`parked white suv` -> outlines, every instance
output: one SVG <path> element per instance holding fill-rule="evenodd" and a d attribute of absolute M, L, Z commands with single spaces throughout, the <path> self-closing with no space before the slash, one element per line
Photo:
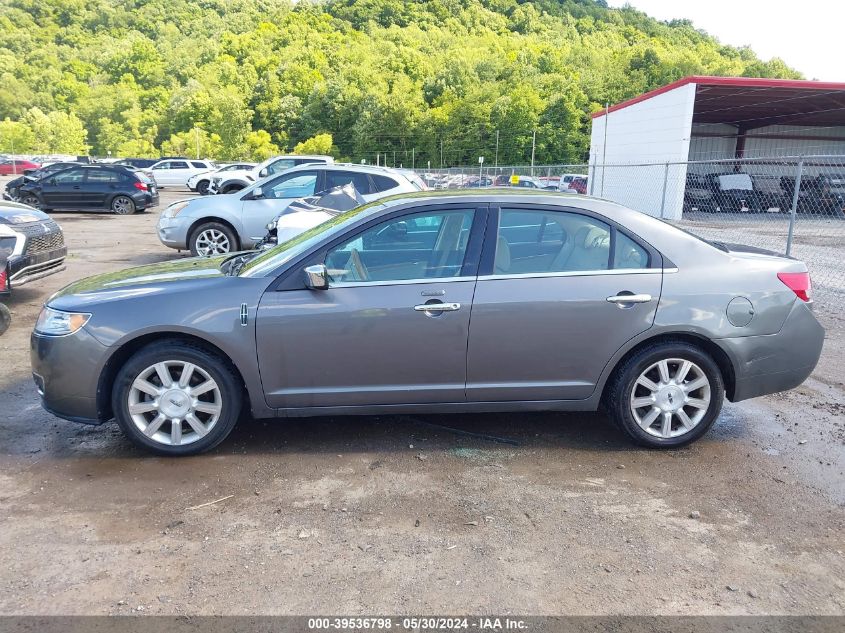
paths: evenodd
<path fill-rule="evenodd" d="M 230 193 L 244 189 L 265 177 L 280 173 L 293 167 L 306 164 L 331 164 L 335 162 L 331 156 L 315 155 L 283 155 L 269 158 L 251 169 L 238 171 L 238 170 L 213 176 L 208 190 L 209 194 Z"/>
<path fill-rule="evenodd" d="M 159 187 L 176 186 L 187 187 L 188 180 L 194 175 L 203 172 L 216 169 L 217 166 L 212 161 L 206 160 L 174 159 L 165 159 L 154 164 L 147 170 L 154 178 L 156 183 Z"/>
<path fill-rule="evenodd" d="M 267 232 L 266 226 L 295 199 L 306 197 L 352 182 L 365 201 L 369 202 L 389 195 L 419 191 L 423 186 L 418 177 L 389 168 L 343 164 L 305 164 L 268 177 L 242 190 L 228 194 L 191 199 L 172 204 L 163 210 L 159 217 L 157 228 L 159 239 L 167 247 L 182 250 L 190 250 L 193 255 L 209 256 L 253 248 L 264 238 Z"/>
<path fill-rule="evenodd" d="M 240 172 L 252 170 L 256 165 L 255 163 L 234 163 L 221 166 L 214 170 L 198 173 L 190 177 L 186 184 L 189 189 L 204 195 L 208 194 L 211 181 L 214 176 L 227 176 L 236 171 Z"/>

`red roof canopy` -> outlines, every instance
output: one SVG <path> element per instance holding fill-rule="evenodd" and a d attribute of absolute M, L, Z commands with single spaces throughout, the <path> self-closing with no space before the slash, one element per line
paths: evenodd
<path fill-rule="evenodd" d="M 789 125 L 828 126 L 845 125 L 845 83 L 758 78 L 690 76 L 610 107 L 609 112 L 619 110 L 682 86 L 690 84 L 696 84 L 696 97 L 694 107 L 693 121 L 697 123 L 724 123 L 733 124 L 749 129 L 778 124 Z M 592 113 L 593 118 L 604 116 L 605 110 Z"/>

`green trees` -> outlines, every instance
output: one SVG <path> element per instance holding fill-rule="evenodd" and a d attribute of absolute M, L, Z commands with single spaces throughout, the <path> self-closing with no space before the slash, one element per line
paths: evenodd
<path fill-rule="evenodd" d="M 611 9 L 598 0 L 324 0 L 315 3 L 284 0 L 6 0 L 0 4 L 0 145 L 1 151 L 54 152 L 126 155 L 195 154 L 198 139 L 202 157 L 262 159 L 280 151 L 331 153 L 346 159 L 376 161 L 376 154 L 398 164 L 474 164 L 480 154 L 494 161 L 497 137 L 499 164 L 528 162 L 535 131 L 537 162 L 578 162 L 587 156 L 589 112 L 690 74 L 799 76 L 780 60 L 760 61 L 752 51 L 724 46 L 684 21 L 661 23 L 631 8 Z"/>

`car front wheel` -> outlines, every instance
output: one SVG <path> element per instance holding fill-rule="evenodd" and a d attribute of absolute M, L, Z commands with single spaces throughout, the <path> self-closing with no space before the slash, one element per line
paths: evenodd
<path fill-rule="evenodd" d="M 237 239 L 233 231 L 226 225 L 216 222 L 207 222 L 196 227 L 192 232 L 189 239 L 189 247 L 193 256 L 212 256 L 237 251 Z"/>
<path fill-rule="evenodd" d="M 196 191 L 201 195 L 208 195 L 209 185 L 210 184 L 208 180 L 202 180 L 197 183 Z"/>
<path fill-rule="evenodd" d="M 137 445 L 149 451 L 162 455 L 181 456 L 201 453 L 215 447 L 228 436 L 238 419 L 241 409 L 241 389 L 232 369 L 219 357 L 191 343 L 178 341 L 163 341 L 144 348 L 131 357 L 118 373 L 112 395 L 112 406 L 117 422 L 126 436 Z"/>
<path fill-rule="evenodd" d="M 720 370 L 710 356 L 695 346 L 682 342 L 657 344 L 644 348 L 625 361 L 617 370 L 608 387 L 607 408 L 614 421 L 635 443 L 652 448 L 673 448 L 691 443 L 706 433 L 720 413 L 724 396 L 724 385 Z"/>
<path fill-rule="evenodd" d="M 33 207 L 39 207 L 39 202 L 38 198 L 34 195 L 30 194 L 25 194 L 20 200 L 22 204 Z"/>

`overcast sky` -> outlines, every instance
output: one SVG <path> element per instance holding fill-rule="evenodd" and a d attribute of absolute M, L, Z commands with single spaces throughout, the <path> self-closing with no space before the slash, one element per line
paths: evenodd
<path fill-rule="evenodd" d="M 787 2 L 783 0 L 624 0 L 608 0 L 609 6 L 618 7 L 629 4 L 655 18 L 662 20 L 681 18 L 691 20 L 697 28 L 703 29 L 724 43 L 737 46 L 748 45 L 763 59 L 778 57 L 804 74 L 806 78 L 830 81 L 845 81 L 845 65 L 841 51 L 842 43 L 845 38 L 845 0 L 803 0 L 799 2 Z"/>

